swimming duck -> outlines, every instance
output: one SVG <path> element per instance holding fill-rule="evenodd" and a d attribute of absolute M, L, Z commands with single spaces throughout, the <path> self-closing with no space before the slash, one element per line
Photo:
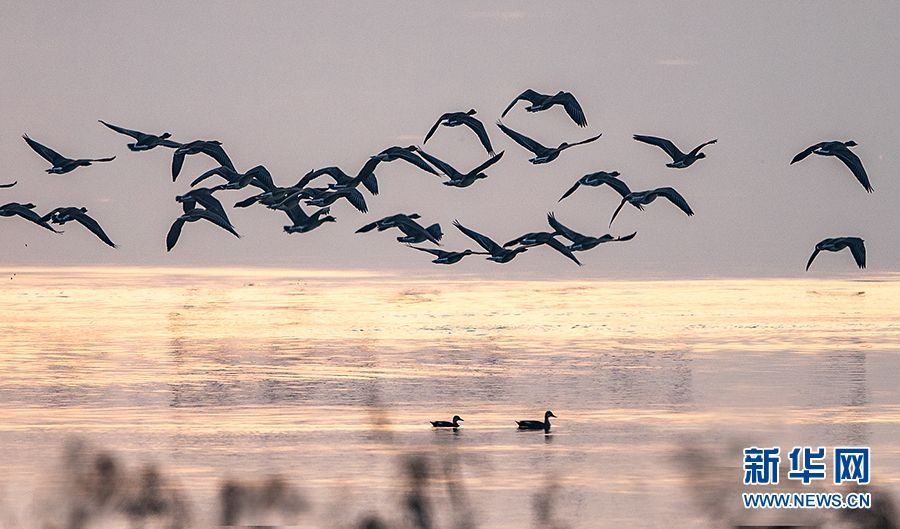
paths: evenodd
<path fill-rule="evenodd" d="M 573 95 L 569 92 L 559 91 L 554 96 L 542 94 L 530 89 L 527 89 L 513 100 L 503 112 L 501 118 L 506 116 L 506 115 L 518 101 L 525 100 L 531 104 L 524 109 L 529 112 L 536 112 L 546 110 L 555 105 L 562 105 L 569 116 L 575 123 L 582 127 L 587 126 L 587 121 L 581 106 Z"/>
<path fill-rule="evenodd" d="M 51 168 L 46 170 L 47 173 L 54 174 L 64 174 L 83 166 L 89 166 L 96 162 L 109 162 L 114 160 L 115 156 L 97 159 L 70 159 L 63 156 L 51 149 L 33 140 L 25 134 L 23 138 L 32 149 L 43 158 L 52 164 Z"/>
<path fill-rule="evenodd" d="M 194 222 L 204 220 L 211 222 L 233 234 L 235 237 L 240 238 L 240 236 L 229 222 L 216 213 L 206 209 L 196 208 L 178 217 L 171 226 L 166 238 L 167 251 L 171 251 L 179 239 L 183 227 L 186 222 Z"/>
<path fill-rule="evenodd" d="M 172 148 L 180 148 L 182 144 L 169 140 L 171 134 L 166 132 L 158 136 L 124 128 L 106 122 L 102 120 L 97 120 L 102 124 L 114 131 L 133 138 L 137 141 L 126 145 L 132 151 L 137 152 L 150 150 L 158 146 L 162 146 Z"/>
<path fill-rule="evenodd" d="M 42 220 L 49 221 L 54 224 L 62 225 L 74 220 L 86 228 L 103 242 L 112 248 L 116 248 L 116 244 L 109 238 L 97 221 L 87 214 L 87 208 L 83 207 L 58 207 L 42 217 Z"/>
<path fill-rule="evenodd" d="M 662 197 L 667 199 L 689 216 L 693 216 L 694 213 L 682 195 L 679 194 L 674 188 L 668 187 L 664 187 L 651 190 L 638 192 L 633 192 L 623 197 L 620 204 L 613 214 L 610 222 L 610 226 L 624 205 L 628 203 L 643 211 L 643 206 L 652 203 L 657 197 Z"/>
<path fill-rule="evenodd" d="M 460 425 L 457 423 L 463 421 L 463 419 L 457 415 L 453 415 L 452 421 L 430 421 L 431 425 L 436 428 L 458 428 Z"/>
<path fill-rule="evenodd" d="M 172 168 L 173 183 L 176 180 L 183 166 L 185 156 L 203 153 L 213 158 L 221 165 L 231 169 L 235 169 L 234 165 L 222 147 L 222 142 L 215 140 L 197 140 L 184 144 L 174 150 Z"/>
<path fill-rule="evenodd" d="M 459 252 L 446 251 L 438 249 L 424 248 L 410 245 L 410 248 L 429 253 L 437 258 L 430 262 L 437 264 L 455 264 L 462 260 L 465 257 L 471 255 L 490 255 L 486 252 L 475 252 L 469 249 Z"/>
<path fill-rule="evenodd" d="M 844 249 L 849 248 L 854 259 L 858 267 L 863 270 L 866 266 L 866 251 L 863 238 L 855 237 L 840 237 L 836 238 L 828 238 L 821 241 L 816 245 L 814 251 L 810 257 L 806 266 L 807 272 L 820 251 L 827 251 L 836 252 Z"/>
<path fill-rule="evenodd" d="M 707 157 L 704 153 L 700 152 L 702 148 L 708 145 L 717 143 L 717 139 L 710 140 L 697 146 L 693 150 L 686 154 L 682 152 L 675 146 L 673 142 L 667 139 L 652 136 L 640 135 L 634 135 L 633 138 L 638 141 L 659 147 L 663 150 L 671 157 L 673 161 L 665 166 L 672 168 L 687 168 L 699 159 Z"/>
<path fill-rule="evenodd" d="M 548 213 L 548 222 L 556 233 L 572 242 L 567 248 L 573 252 L 590 250 L 603 243 L 612 242 L 628 241 L 632 239 L 636 236 L 636 232 L 625 236 L 617 237 L 607 234 L 600 237 L 587 236 L 574 231 L 564 225 L 555 218 L 554 213 Z"/>
<path fill-rule="evenodd" d="M 543 430 L 547 433 L 551 427 L 549 417 L 558 418 L 549 410 L 545 412 L 544 421 L 532 420 L 528 420 L 516 421 L 519 430 Z"/>
<path fill-rule="evenodd" d="M 536 141 L 524 135 L 505 126 L 501 121 L 497 122 L 498 127 L 518 144 L 535 154 L 529 161 L 534 164 L 539 164 L 551 162 L 559 156 L 561 152 L 568 148 L 592 142 L 600 138 L 602 134 L 574 143 L 569 143 L 563 142 L 558 147 L 554 148 L 545 147 Z"/>
<path fill-rule="evenodd" d="M 601 171 L 584 175 L 570 188 L 565 192 L 559 200 L 559 202 L 571 195 L 581 186 L 597 187 L 606 184 L 615 190 L 623 197 L 631 192 L 627 184 L 617 177 L 621 174 L 617 171 L 607 172 Z"/>
<path fill-rule="evenodd" d="M 556 233 L 544 232 L 531 232 L 507 242 L 503 246 L 506 248 L 517 245 L 528 247 L 532 247 L 542 245 L 547 245 L 571 260 L 581 267 L 582 265 L 577 258 L 567 246 L 555 238 Z"/>
<path fill-rule="evenodd" d="M 240 173 L 234 169 L 226 166 L 221 166 L 208 170 L 191 182 L 191 188 L 213 176 L 219 176 L 228 182 L 215 187 L 217 189 L 227 189 L 231 190 L 242 189 L 250 185 L 258 188 L 264 191 L 269 191 L 275 187 L 271 174 L 264 166 L 259 165 L 250 169 L 244 173 Z"/>
<path fill-rule="evenodd" d="M 482 122 L 476 118 L 472 117 L 476 114 L 476 109 L 471 109 L 466 112 L 454 112 L 442 114 L 426 135 L 423 144 L 427 143 L 440 125 L 451 127 L 465 125 L 475 132 L 489 156 L 493 156 L 494 152 L 488 135 Z"/>
<path fill-rule="evenodd" d="M 53 228 L 51 225 L 33 210 L 36 206 L 30 203 L 24 204 L 13 202 L 0 206 L 0 217 L 8 217 L 19 216 L 42 227 L 55 233 L 63 233 Z"/>
<path fill-rule="evenodd" d="M 841 160 L 852 172 L 855 177 L 869 193 L 874 191 L 870 183 L 866 172 L 861 161 L 849 148 L 857 146 L 855 141 L 851 140 L 846 142 L 834 141 L 822 142 L 811 146 L 798 154 L 792 159 L 791 165 L 806 158 L 811 154 L 815 154 L 823 156 L 834 156 Z"/>
<path fill-rule="evenodd" d="M 518 255 L 528 250 L 527 246 L 521 246 L 511 249 L 504 248 L 488 237 L 463 226 L 458 220 L 454 220 L 453 224 L 463 233 L 477 243 L 490 254 L 486 259 L 499 263 L 506 263 L 512 260 Z"/>
<path fill-rule="evenodd" d="M 471 185 L 479 179 L 483 179 L 489 177 L 482 172 L 502 159 L 504 152 L 502 151 L 477 167 L 465 174 L 461 173 L 447 163 L 431 155 L 420 149 L 418 152 L 422 157 L 446 175 L 450 180 L 443 183 L 444 185 L 463 188 Z"/>

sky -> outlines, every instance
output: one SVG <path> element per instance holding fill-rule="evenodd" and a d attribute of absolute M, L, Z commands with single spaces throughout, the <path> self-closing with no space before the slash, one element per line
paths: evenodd
<path fill-rule="evenodd" d="M 19 180 L 17 187 L 0 190 L 0 202 L 34 202 L 42 213 L 58 206 L 86 206 L 120 248 L 112 250 L 73 223 L 59 236 L 19 219 L 0 218 L 0 265 L 11 270 L 25 265 L 264 266 L 496 277 L 689 277 L 800 276 L 815 243 L 826 237 L 861 236 L 867 241 L 870 274 L 900 272 L 900 149 L 900 32 L 900 4 L 892 2 L 678 2 L 542 2 L 166 2 L 4 2 L 0 24 L 1 182 Z M 191 179 L 217 164 L 204 156 L 190 156 L 177 183 L 170 180 L 171 150 L 131 153 L 124 145 L 130 141 L 97 123 L 98 119 L 151 133 L 172 132 L 174 140 L 219 139 L 240 171 L 263 163 L 281 185 L 291 185 L 310 169 L 337 164 L 353 175 L 369 156 L 393 145 L 419 145 L 439 114 L 476 108 L 503 160 L 488 171 L 490 177 L 464 190 L 443 186 L 440 179 L 397 161 L 377 170 L 381 195 L 367 198 L 370 212 L 364 216 L 343 202 L 331 208 L 338 221 L 308 234 L 284 235 L 285 215 L 259 207 L 228 212 L 241 240 L 211 225 L 188 224 L 173 252 L 165 252 L 165 234 L 181 211 L 173 196 L 186 192 Z M 575 230 L 592 235 L 639 233 L 633 241 L 581 253 L 582 268 L 547 248 L 536 248 L 503 266 L 473 256 L 452 267 L 441 267 L 395 241 L 397 232 L 354 234 L 359 226 L 388 214 L 419 212 L 426 223 L 441 222 L 445 249 L 474 248 L 451 224 L 454 218 L 502 243 L 529 231 L 545 231 L 548 210 Z M 548 94 L 567 89 L 582 102 L 590 127 L 579 129 L 560 108 L 531 115 L 518 106 L 503 122 L 549 146 L 602 133 L 599 141 L 567 151 L 551 164 L 532 166 L 529 155 L 493 125 L 506 105 L 526 87 Z M 690 218 L 659 200 L 642 212 L 628 206 L 610 231 L 606 225 L 620 199 L 610 188 L 583 188 L 560 204 L 556 199 L 584 173 L 617 170 L 634 191 L 672 185 L 682 193 L 697 214 Z M 820 140 L 854 140 L 876 192 L 868 195 L 839 160 L 815 156 L 790 167 L 793 155 Z M 476 137 L 462 128 L 440 128 L 425 148 L 464 171 L 487 159 Z M 714 137 L 719 142 L 706 148 L 707 157 L 685 170 L 669 169 L 663 151 L 631 140 L 632 133 L 666 136 L 685 150 Z M 48 165 L 23 143 L 23 133 L 73 158 L 117 155 L 117 160 L 58 176 L 44 173 Z M 809 274 L 860 276 L 848 252 L 820 255 Z M 219 195 L 227 206 L 255 193 L 247 189 Z"/>

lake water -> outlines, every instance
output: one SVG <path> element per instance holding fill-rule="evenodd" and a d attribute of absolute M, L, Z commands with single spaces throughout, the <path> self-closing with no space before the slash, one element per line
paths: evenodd
<path fill-rule="evenodd" d="M 590 281 L 585 282 L 444 280 L 351 273 L 336 274 L 270 270 L 18 269 L 1 277 L 0 303 L 0 527 L 33 527 L 32 521 L 63 518 L 71 479 L 65 467 L 78 441 L 87 451 L 109 451 L 132 473 L 152 463 L 189 506 L 192 526 L 215 526 L 219 520 L 219 488 L 225 478 L 255 482 L 278 473 L 305 498 L 306 510 L 290 515 L 259 511 L 240 523 L 289 523 L 310 527 L 350 527 L 369 512 L 394 521 L 410 487 L 404 468 L 411 455 L 423 456 L 432 469 L 429 496 L 438 527 L 462 527 L 467 519 L 484 528 L 559 527 L 716 527 L 749 517 L 740 507 L 741 449 L 746 446 L 872 446 L 874 485 L 891 495 L 900 495 L 900 279 L 873 280 L 786 280 Z M 558 416 L 549 434 L 516 431 L 513 419 L 540 419 L 548 408 Z M 428 420 L 464 417 L 459 431 L 432 431 Z M 110 516 L 91 525 L 116 524 Z"/>

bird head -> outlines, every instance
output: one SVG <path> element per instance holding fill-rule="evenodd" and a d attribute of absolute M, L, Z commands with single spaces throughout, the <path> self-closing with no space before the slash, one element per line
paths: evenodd
<path fill-rule="evenodd" d="M 477 113 L 475 109 L 471 109 L 467 111 L 466 114 L 472 116 L 470 115 L 475 115 Z"/>
<path fill-rule="evenodd" d="M 459 422 L 463 421 L 463 419 L 457 415 L 454 415 L 454 416 L 452 419 L 453 422 Z"/>
<path fill-rule="evenodd" d="M 328 215 L 326 216 L 321 218 L 321 222 L 336 222 L 337 220 L 334 216 Z"/>
<path fill-rule="evenodd" d="M 613 172 L 607 173 L 611 176 L 616 177 L 620 176 L 620 172 L 616 171 L 611 171 Z"/>
<path fill-rule="evenodd" d="M 855 141 L 851 140 L 848 141 L 843 144 L 848 147 L 853 147 L 857 146 L 857 143 Z"/>
<path fill-rule="evenodd" d="M 418 151 L 418 147 L 415 145 L 410 145 L 405 148 L 405 150 L 407 150 L 411 152 L 415 152 Z"/>
<path fill-rule="evenodd" d="M 168 132 L 165 132 L 158 137 L 161 139 L 167 139 L 171 137 L 172 135 L 172 134 Z"/>
<path fill-rule="evenodd" d="M 564 142 L 559 145 L 558 149 L 564 149 L 569 147 L 570 145 L 566 142 Z"/>
<path fill-rule="evenodd" d="M 558 417 L 554 415 L 552 411 L 549 410 L 545 412 L 545 420 L 550 417 L 552 417 L 556 418 Z"/>
<path fill-rule="evenodd" d="M 406 216 L 410 219 L 417 219 L 421 218 L 420 214 L 416 213 L 414 213 Z"/>
<path fill-rule="evenodd" d="M 700 158 L 704 158 L 706 157 L 705 153 L 701 152 L 696 156 L 699 160 Z"/>
<path fill-rule="evenodd" d="M 87 211 L 88 211 L 86 207 L 80 207 L 79 210 L 83 213 L 87 213 Z"/>

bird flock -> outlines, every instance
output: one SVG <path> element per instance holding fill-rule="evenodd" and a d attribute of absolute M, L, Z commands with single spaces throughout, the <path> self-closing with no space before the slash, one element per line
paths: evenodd
<path fill-rule="evenodd" d="M 489 176 L 485 172 L 504 158 L 504 151 L 495 154 L 491 138 L 474 108 L 464 112 L 446 112 L 439 117 L 424 136 L 423 146 L 443 127 L 467 127 L 477 138 L 490 158 L 471 170 L 462 171 L 416 145 L 390 147 L 374 155 L 352 176 L 336 165 L 313 170 L 288 187 L 276 185 L 269 171 L 262 164 L 240 173 L 218 140 L 196 140 L 184 143 L 172 140 L 170 133 L 149 134 L 98 120 L 112 131 L 133 138 L 126 148 L 136 153 L 160 147 L 173 149 L 171 172 L 173 183 L 180 176 L 186 156 L 203 155 L 219 164 L 193 179 L 190 191 L 175 197 L 184 212 L 174 220 L 166 236 L 167 252 L 175 247 L 186 224 L 202 221 L 213 224 L 235 237 L 240 237 L 219 197 L 224 192 L 253 188 L 257 193 L 233 203 L 236 209 L 258 205 L 286 214 L 290 222 L 282 228 L 288 234 L 305 233 L 337 220 L 331 213 L 331 206 L 342 200 L 363 214 L 369 211 L 362 189 L 371 197 L 379 194 L 376 172 L 382 165 L 400 160 L 426 173 L 445 178 L 444 186 L 466 188 Z M 443 235 L 440 223 L 422 224 L 420 213 L 397 213 L 361 226 L 356 233 L 396 229 L 402 233 L 396 240 L 433 257 L 432 263 L 451 265 L 470 255 L 485 255 L 487 260 L 505 264 L 532 247 L 547 246 L 578 265 L 582 265 L 575 253 L 590 250 L 604 243 L 629 241 L 637 235 L 584 235 L 563 224 L 552 211 L 546 216 L 550 231 L 530 232 L 502 244 L 454 220 L 453 225 L 481 248 L 451 251 L 440 248 Z M 576 125 L 587 128 L 588 122 L 582 107 L 573 94 L 562 90 L 551 96 L 529 89 L 521 93 L 504 109 L 495 125 L 504 135 L 533 155 L 528 161 L 536 165 L 554 162 L 567 149 L 597 141 L 602 134 L 549 147 L 505 125 L 501 120 L 522 101 L 529 103 L 523 109 L 532 114 L 560 106 Z M 561 195 L 560 202 L 584 187 L 609 187 L 622 199 L 609 220 L 609 228 L 627 203 L 641 211 L 661 197 L 689 216 L 695 215 L 686 198 L 671 186 L 633 192 L 616 171 L 599 171 L 582 176 Z M 59 234 L 54 226 L 76 221 L 109 247 L 117 247 L 85 207 L 58 207 L 41 216 L 33 203 L 10 202 L 0 207 L 0 217 L 19 217 Z M 844 163 L 868 193 L 874 192 L 862 162 L 850 149 L 858 144 L 853 141 L 822 141 L 803 150 L 789 162 L 794 165 L 812 154 L 835 157 Z M 22 136 L 27 145 L 52 166 L 45 172 L 62 175 L 98 163 L 113 162 L 117 156 L 94 158 L 68 158 L 26 135 Z M 716 138 L 702 143 L 685 153 L 667 138 L 635 134 L 633 140 L 660 148 L 671 160 L 665 167 L 684 170 L 706 156 L 702 149 L 717 142 Z M 865 243 L 860 237 L 835 237 L 818 242 L 806 266 L 807 271 L 821 250 L 835 252 L 848 248 L 860 269 L 866 266 Z M 0 189 L 14 187 L 17 182 L 0 184 Z M 329 180 L 324 186 L 319 183 L 323 177 Z"/>

